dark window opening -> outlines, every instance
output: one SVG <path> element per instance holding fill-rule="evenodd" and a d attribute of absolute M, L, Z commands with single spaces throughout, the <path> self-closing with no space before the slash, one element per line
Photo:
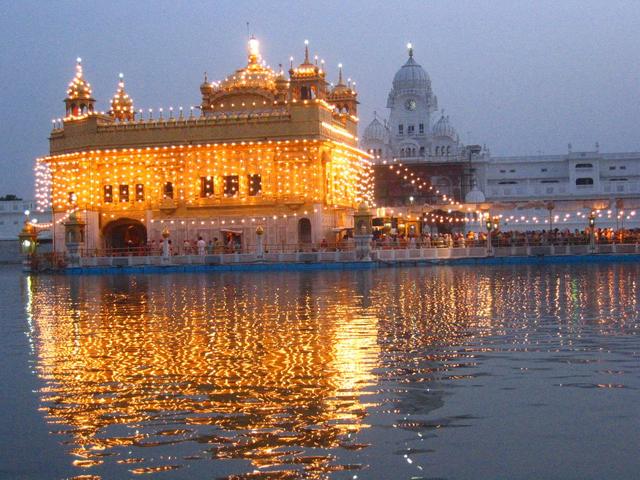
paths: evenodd
<path fill-rule="evenodd" d="M 164 186 L 163 193 L 165 198 L 173 199 L 174 193 L 173 185 L 172 182 L 166 182 Z"/>
<path fill-rule="evenodd" d="M 248 174 L 248 192 L 249 196 L 256 196 L 261 194 L 261 174 Z"/>
<path fill-rule="evenodd" d="M 230 175 L 224 177 L 224 193 L 225 197 L 231 197 L 235 196 L 238 192 L 239 188 L 239 179 L 238 175 Z"/>
<path fill-rule="evenodd" d="M 200 198 L 206 198 L 212 196 L 214 193 L 214 180 L 212 176 L 206 176 L 200 178 L 201 182 L 200 183 Z"/>
<path fill-rule="evenodd" d="M 594 182 L 593 178 L 588 177 L 585 177 L 581 178 L 577 178 L 575 183 L 579 186 L 580 185 L 592 185 L 595 183 Z"/>
<path fill-rule="evenodd" d="M 119 201 L 123 203 L 129 202 L 129 190 L 128 185 L 124 184 L 119 186 Z"/>

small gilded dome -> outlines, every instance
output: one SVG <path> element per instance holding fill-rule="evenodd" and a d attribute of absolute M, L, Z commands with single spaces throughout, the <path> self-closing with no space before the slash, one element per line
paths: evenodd
<path fill-rule="evenodd" d="M 447 137 L 453 140 L 457 140 L 457 133 L 455 129 L 451 125 L 449 121 L 449 117 L 442 115 L 440 119 L 436 123 L 433 127 L 433 135 L 436 137 Z"/>
<path fill-rule="evenodd" d="M 261 56 L 259 50 L 259 44 L 258 40 L 252 37 L 249 41 L 248 46 L 248 57 L 249 61 L 246 67 L 237 70 L 219 83 L 219 90 L 227 92 L 232 90 L 255 89 L 274 90 L 277 74 L 270 68 L 261 63 Z"/>
<path fill-rule="evenodd" d="M 388 137 L 389 133 L 387 128 L 378 120 L 377 116 L 374 116 L 374 118 L 366 128 L 363 135 L 363 140 L 366 142 L 378 141 L 386 144 Z"/>
<path fill-rule="evenodd" d="M 355 94 L 354 90 L 348 85 L 345 84 L 343 78 L 342 64 L 339 64 L 339 75 L 338 82 L 333 88 L 330 93 L 330 97 L 335 98 L 346 96 L 350 96 Z"/>
<path fill-rule="evenodd" d="M 67 99 L 72 100 L 85 100 L 92 99 L 92 92 L 90 84 L 84 79 L 81 58 L 77 58 L 76 73 L 69 85 L 67 91 Z"/>
<path fill-rule="evenodd" d="M 430 86 L 430 80 L 428 75 L 424 69 L 416 62 L 413 56 L 413 50 L 410 43 L 408 46 L 409 52 L 409 57 L 407 61 L 396 73 L 393 80 L 393 87 L 395 90 L 414 89 L 428 89 Z"/>
<path fill-rule="evenodd" d="M 111 101 L 111 107 L 110 114 L 119 121 L 129 120 L 129 121 L 134 119 L 134 108 L 133 101 L 126 92 L 122 72 L 119 76 L 119 80 L 117 90 Z"/>

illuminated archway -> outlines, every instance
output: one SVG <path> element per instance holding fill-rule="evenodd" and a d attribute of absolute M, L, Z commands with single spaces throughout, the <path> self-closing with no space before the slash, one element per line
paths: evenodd
<path fill-rule="evenodd" d="M 112 221 L 105 225 L 102 231 L 106 249 L 119 249 L 136 248 L 145 246 L 147 241 L 147 231 L 145 226 L 138 220 L 127 218 L 123 218 Z"/>

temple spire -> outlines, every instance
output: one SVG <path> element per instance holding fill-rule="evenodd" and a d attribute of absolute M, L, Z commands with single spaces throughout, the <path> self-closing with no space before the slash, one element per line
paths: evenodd
<path fill-rule="evenodd" d="M 407 45 L 408 53 L 410 58 L 413 58 L 413 49 L 412 44 L 410 41 Z"/>
<path fill-rule="evenodd" d="M 304 41 L 305 47 L 305 57 L 304 62 L 305 64 L 309 64 L 309 49 L 308 44 L 309 46 L 309 41 L 307 40 Z"/>

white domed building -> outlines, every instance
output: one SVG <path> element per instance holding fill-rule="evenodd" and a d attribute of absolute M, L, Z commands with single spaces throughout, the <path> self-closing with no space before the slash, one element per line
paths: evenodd
<path fill-rule="evenodd" d="M 388 121 L 375 116 L 363 133 L 360 147 L 373 154 L 376 173 L 376 197 L 381 205 L 401 205 L 407 202 L 433 203 L 437 201 L 436 191 L 463 202 L 465 194 L 472 189 L 470 156 L 479 157 L 479 148 L 469 149 L 463 145 L 448 116 L 441 114 L 435 124 L 433 116 L 438 108 L 438 100 L 432 91 L 431 80 L 427 72 L 415 59 L 413 49 L 410 43 L 408 49 L 408 58 L 395 74 L 386 104 L 389 111 Z M 412 165 L 414 175 L 419 174 L 421 179 L 435 188 L 416 192 L 412 185 L 404 185 L 402 180 L 410 180 L 389 175 L 388 169 L 381 167 L 394 161 Z M 412 190 L 413 194 L 407 195 L 407 190 Z"/>

